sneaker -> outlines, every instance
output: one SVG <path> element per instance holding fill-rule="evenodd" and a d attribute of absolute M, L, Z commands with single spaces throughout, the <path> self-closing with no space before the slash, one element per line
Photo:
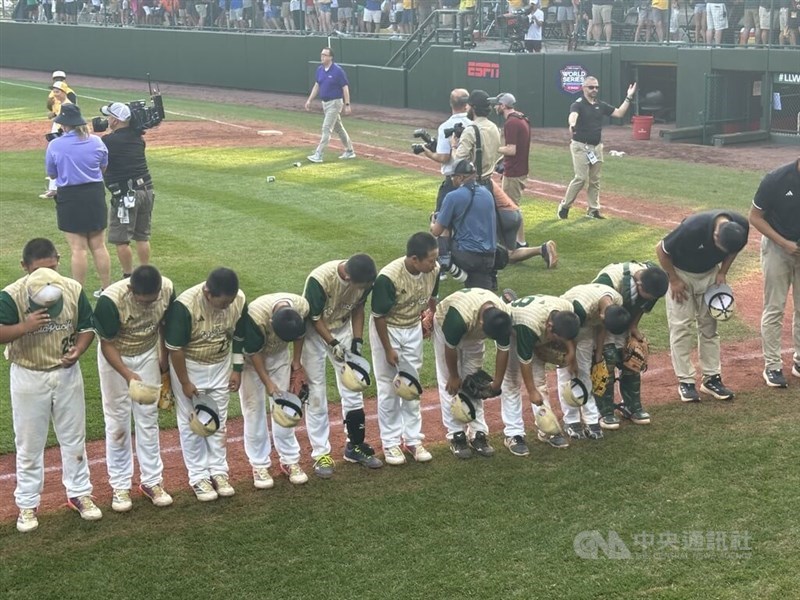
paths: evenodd
<path fill-rule="evenodd" d="M 335 469 L 335 463 L 331 456 L 326 454 L 317 459 L 314 464 L 314 472 L 316 476 L 323 479 L 327 479 L 333 476 Z"/>
<path fill-rule="evenodd" d="M 621 420 L 615 414 L 600 417 L 600 424 L 601 428 L 608 430 L 616 430 L 620 428 Z"/>
<path fill-rule="evenodd" d="M 68 499 L 68 506 L 79 513 L 82 519 L 90 521 L 98 520 L 102 518 L 102 512 L 96 505 L 90 495 L 86 495 L 80 497 Z"/>
<path fill-rule="evenodd" d="M 132 502 L 129 489 L 114 489 L 112 496 L 112 509 L 116 512 L 129 512 L 132 508 Z"/>
<path fill-rule="evenodd" d="M 541 245 L 541 255 L 548 269 L 554 268 L 557 264 L 558 260 L 558 255 L 556 245 L 552 239 Z"/>
<path fill-rule="evenodd" d="M 577 440 L 584 439 L 584 431 L 582 427 L 580 421 L 576 423 L 564 423 L 564 430 L 568 437 L 571 439 Z"/>
<path fill-rule="evenodd" d="M 522 243 L 520 242 L 516 242 L 516 249 L 527 248 L 529 247 L 529 244 L 526 242 Z"/>
<path fill-rule="evenodd" d="M 494 448 L 490 445 L 485 432 L 476 432 L 475 437 L 469 442 L 473 450 L 479 455 L 487 458 L 493 456 L 495 452 Z"/>
<path fill-rule="evenodd" d="M 679 393 L 680 397 L 683 402 L 700 402 L 700 397 L 697 391 L 694 383 L 679 383 Z"/>
<path fill-rule="evenodd" d="M 356 158 L 356 153 L 352 150 L 348 150 L 341 154 L 338 158 L 342 160 L 345 160 L 352 159 Z"/>
<path fill-rule="evenodd" d="M 587 425 L 584 431 L 585 435 L 587 439 L 596 440 L 603 439 L 604 435 L 601 427 L 599 423 L 595 423 Z"/>
<path fill-rule="evenodd" d="M 274 481 L 267 467 L 261 467 L 259 468 L 253 468 L 252 471 L 254 486 L 257 489 L 271 489 L 274 485 Z M 221 496 L 226 495 L 221 493 Z"/>
<path fill-rule="evenodd" d="M 451 452 L 459 459 L 469 459 L 473 455 L 466 438 L 466 434 L 462 431 L 453 434 L 450 443 Z"/>
<path fill-rule="evenodd" d="M 302 469 L 298 463 L 296 463 L 287 465 L 281 464 L 280 469 L 282 473 L 288 476 L 290 483 L 297 485 L 305 484 L 308 480 L 308 476 Z"/>
<path fill-rule="evenodd" d="M 709 395 L 718 400 L 730 400 L 734 398 L 734 392 L 723 385 L 720 375 L 715 375 L 706 379 L 701 385 L 700 391 Z"/>
<path fill-rule="evenodd" d="M 518 295 L 512 288 L 507 288 L 502 291 L 501 298 L 505 304 L 509 304 L 518 299 Z"/>
<path fill-rule="evenodd" d="M 104 290 L 105 289 L 101 288 L 100 289 L 93 292 L 93 297 L 96 298 L 100 298 Z"/>
<path fill-rule="evenodd" d="M 445 281 L 448 277 L 447 272 L 445 271 L 440 271 L 439 276 L 439 281 Z"/>
<path fill-rule="evenodd" d="M 560 449 L 564 449 L 569 447 L 569 443 L 565 437 L 560 434 L 549 436 L 539 431 L 537 435 L 537 438 L 540 442 L 548 444 L 553 447 Z"/>
<path fill-rule="evenodd" d="M 212 485 L 211 480 L 206 478 L 200 481 L 192 486 L 194 492 L 198 500 L 202 502 L 214 501 L 218 499 L 218 494 Z"/>
<path fill-rule="evenodd" d="M 56 191 L 52 190 L 49 190 L 44 193 L 40 194 L 38 197 L 41 199 L 52 199 L 56 197 Z"/>
<path fill-rule="evenodd" d="M 794 362 L 793 365 L 792 370 L 791 372 L 793 376 L 800 378 L 800 362 Z"/>
<path fill-rule="evenodd" d="M 650 414 L 645 411 L 641 408 L 635 411 L 631 411 L 624 403 L 620 404 L 616 404 L 615 407 L 625 419 L 631 420 L 634 424 L 643 425 L 650 424 L 651 420 Z"/>
<path fill-rule="evenodd" d="M 321 163 L 323 162 L 323 158 L 317 154 L 316 153 L 311 155 L 307 156 L 307 158 L 310 162 L 317 163 Z"/>
<path fill-rule="evenodd" d="M 406 463 L 406 459 L 402 450 L 399 446 L 395 446 L 384 449 L 385 462 L 389 465 L 394 465 L 392 466 L 402 465 Z"/>
<path fill-rule="evenodd" d="M 420 444 L 416 445 L 408 445 L 404 446 L 405 451 L 411 454 L 416 462 L 427 462 L 431 461 L 433 457 L 431 453 Z"/>
<path fill-rule="evenodd" d="M 211 480 L 213 486 L 219 497 L 232 497 L 236 492 L 229 482 L 227 475 L 223 474 L 218 474 L 216 475 L 212 475 Z"/>
<path fill-rule="evenodd" d="M 517 436 L 505 437 L 504 444 L 512 455 L 521 457 L 528 456 L 530 453 L 524 435 L 515 435 Z"/>
<path fill-rule="evenodd" d="M 601 220 L 606 218 L 601 214 L 599 210 L 595 209 L 589 209 L 586 216 L 591 219 L 596 219 Z"/>
<path fill-rule="evenodd" d="M 781 370 L 780 369 L 776 370 L 767 370 L 763 371 L 762 375 L 766 383 L 769 387 L 782 388 L 787 388 L 788 384 Z"/>
<path fill-rule="evenodd" d="M 382 467 L 383 463 L 376 457 L 368 452 L 368 449 L 361 444 L 354 444 L 348 443 L 345 450 L 343 457 L 345 461 L 361 465 L 370 469 L 377 469 Z"/>
<path fill-rule="evenodd" d="M 172 496 L 166 492 L 160 484 L 149 486 L 142 484 L 138 487 L 142 494 L 149 498 L 156 507 L 163 507 L 170 506 L 173 502 Z"/>
<path fill-rule="evenodd" d="M 557 216 L 559 220 L 564 220 L 568 219 L 570 209 L 566 207 L 562 207 L 560 205 L 557 212 Z"/>
<path fill-rule="evenodd" d="M 18 516 L 16 527 L 19 532 L 25 533 L 36 530 L 39 524 L 35 508 L 28 508 L 26 509 L 21 509 Z"/>

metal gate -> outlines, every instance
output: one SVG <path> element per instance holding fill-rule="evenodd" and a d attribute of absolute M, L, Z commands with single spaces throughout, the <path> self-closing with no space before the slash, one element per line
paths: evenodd
<path fill-rule="evenodd" d="M 770 129 L 772 133 L 800 135 L 800 73 L 775 73 L 772 91 Z"/>
<path fill-rule="evenodd" d="M 742 124 L 743 130 L 752 120 L 751 102 L 742 100 L 749 99 L 751 92 L 752 78 L 749 84 L 743 79 L 742 75 L 750 75 L 736 72 L 720 73 L 705 74 L 705 100 L 701 120 L 703 127 L 703 143 L 708 144 L 711 140 L 711 136 L 721 131 L 726 132 L 726 125 Z"/>

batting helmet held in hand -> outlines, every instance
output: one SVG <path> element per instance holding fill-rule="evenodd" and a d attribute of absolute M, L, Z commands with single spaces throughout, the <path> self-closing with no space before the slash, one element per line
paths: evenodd
<path fill-rule="evenodd" d="M 582 407 L 588 401 L 589 395 L 588 390 L 581 380 L 577 378 L 574 378 L 565 383 L 561 390 L 561 398 L 567 405 L 578 408 Z"/>
<path fill-rule="evenodd" d="M 129 385 L 129 396 L 133 401 L 143 405 L 153 404 L 159 400 L 161 393 L 161 385 L 156 385 L 148 384 L 140 380 L 132 379 Z"/>
<path fill-rule="evenodd" d="M 200 437 L 208 437 L 214 434 L 220 428 L 220 421 L 219 416 L 215 409 L 217 404 L 211 398 L 206 395 L 202 395 L 194 405 L 194 409 L 190 418 L 189 425 L 191 430 Z"/>
<path fill-rule="evenodd" d="M 272 398 L 272 416 L 276 423 L 286 428 L 290 428 L 294 427 L 299 423 L 303 416 L 302 407 L 302 402 L 298 396 L 289 392 L 281 391 L 276 394 Z"/>
<path fill-rule="evenodd" d="M 534 406 L 534 415 L 537 428 L 543 433 L 549 435 L 556 435 L 562 433 L 558 421 L 558 420 L 548 406 L 544 405 L 537 406 Z"/>
<path fill-rule="evenodd" d="M 731 286 L 725 284 L 711 285 L 705 293 L 704 298 L 711 316 L 718 321 L 726 321 L 732 317 L 735 303 Z"/>
<path fill-rule="evenodd" d="M 398 372 L 393 380 L 393 384 L 396 392 L 402 399 L 409 401 L 418 401 L 422 392 L 422 387 L 419 381 L 419 376 L 417 370 L 405 360 L 401 359 L 398 366 Z"/>
<path fill-rule="evenodd" d="M 360 392 L 366 389 L 371 383 L 370 374 L 370 364 L 366 359 L 356 354 L 348 353 L 344 365 L 342 366 L 341 379 L 343 385 L 348 389 L 355 392 Z"/>
<path fill-rule="evenodd" d="M 474 421 L 476 417 L 475 401 L 467 394 L 461 391 L 453 399 L 451 406 L 451 415 L 458 421 L 465 424 Z"/>

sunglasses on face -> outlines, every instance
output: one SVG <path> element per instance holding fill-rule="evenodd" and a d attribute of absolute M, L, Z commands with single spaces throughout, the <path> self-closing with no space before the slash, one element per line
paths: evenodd
<path fill-rule="evenodd" d="M 595 90 L 599 89 L 599 86 L 595 86 L 589 85 L 585 87 L 590 90 Z"/>

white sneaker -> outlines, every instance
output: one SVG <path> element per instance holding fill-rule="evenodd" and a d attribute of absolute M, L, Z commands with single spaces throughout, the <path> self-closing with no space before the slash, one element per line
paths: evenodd
<path fill-rule="evenodd" d="M 35 508 L 29 508 L 27 509 L 21 509 L 17 521 L 16 527 L 19 532 L 25 533 L 36 530 L 39 524 Z"/>
<path fill-rule="evenodd" d="M 209 479 L 203 479 L 192 486 L 194 492 L 198 500 L 202 502 L 214 501 L 218 499 L 218 494 Z"/>
<path fill-rule="evenodd" d="M 214 487 L 219 497 L 232 497 L 236 492 L 229 482 L 228 477 L 223 474 L 218 474 L 211 477 L 213 487 Z M 271 477 L 270 478 L 270 482 L 272 482 Z"/>
<path fill-rule="evenodd" d="M 396 466 L 406 464 L 406 459 L 403 452 L 399 446 L 394 446 L 385 449 L 384 451 L 385 461 L 388 465 L 392 465 Z"/>
<path fill-rule="evenodd" d="M 323 162 L 323 158 L 317 154 L 316 153 L 311 155 L 307 156 L 307 160 L 314 163 L 321 163 Z"/>
<path fill-rule="evenodd" d="M 252 472 L 253 474 L 254 487 L 258 489 L 271 489 L 274 485 L 274 481 L 267 467 L 262 467 L 258 468 L 253 468 Z M 225 495 L 221 493 L 220 495 Z"/>
<path fill-rule="evenodd" d="M 114 489 L 112 497 L 112 509 L 116 512 L 129 512 L 132 508 L 132 502 L 129 489 Z"/>
<path fill-rule="evenodd" d="M 342 160 L 352 159 L 356 158 L 356 154 L 352 149 L 341 154 L 338 158 Z"/>
<path fill-rule="evenodd" d="M 431 453 L 420 444 L 414 446 L 405 446 L 406 451 L 408 451 L 413 457 L 416 462 L 427 462 L 431 461 L 433 457 Z"/>
<path fill-rule="evenodd" d="M 102 518 L 102 512 L 96 505 L 90 495 L 86 495 L 81 497 L 73 498 L 68 498 L 68 506 L 78 512 L 82 519 L 90 521 L 98 520 Z"/>
<path fill-rule="evenodd" d="M 308 476 L 297 463 L 287 465 L 281 464 L 281 472 L 288 476 L 290 483 L 297 485 L 305 484 L 308 480 Z"/>
<path fill-rule="evenodd" d="M 165 507 L 170 505 L 174 502 L 172 496 L 166 492 L 160 484 L 149 486 L 142 484 L 139 487 L 142 494 L 149 498 L 156 507 Z"/>

